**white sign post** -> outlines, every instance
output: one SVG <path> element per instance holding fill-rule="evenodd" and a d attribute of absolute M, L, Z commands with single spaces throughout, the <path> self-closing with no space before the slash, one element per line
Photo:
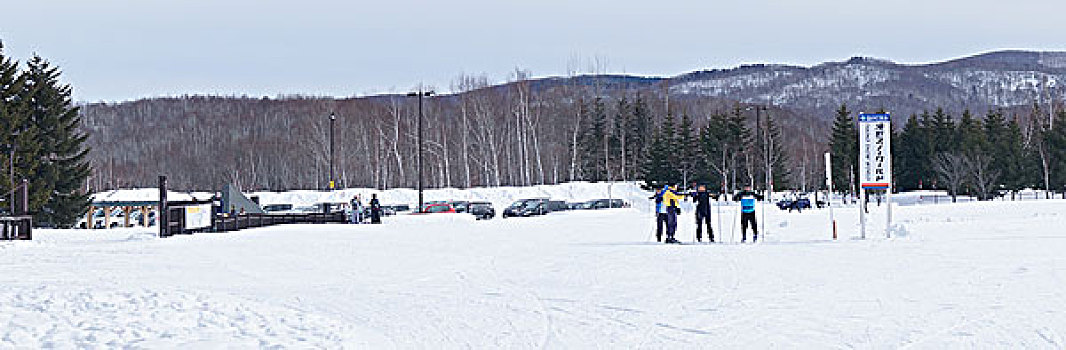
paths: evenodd
<path fill-rule="evenodd" d="M 825 153 L 826 175 L 827 197 L 826 202 L 829 210 L 832 232 L 832 236 L 835 241 L 837 238 L 837 227 L 833 212 L 832 200 L 833 188 L 831 158 L 831 153 Z"/>
<path fill-rule="evenodd" d="M 886 236 L 890 236 L 891 230 L 891 194 L 892 190 L 891 185 L 892 180 L 891 153 L 890 143 L 891 139 L 891 123 L 889 114 L 868 114 L 864 113 L 859 115 L 859 152 L 860 192 L 863 196 L 860 205 L 860 219 L 862 227 L 862 237 L 865 238 L 865 221 L 864 214 L 866 189 L 886 189 L 887 208 L 886 213 L 887 224 L 886 229 Z"/>

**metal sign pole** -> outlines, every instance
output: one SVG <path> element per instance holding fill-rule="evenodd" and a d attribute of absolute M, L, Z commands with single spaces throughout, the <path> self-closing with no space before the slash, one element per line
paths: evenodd
<path fill-rule="evenodd" d="M 865 239 L 866 235 L 866 221 L 865 214 L 866 190 L 860 186 L 859 190 L 860 194 L 860 199 L 858 207 L 859 211 L 860 221 L 860 234 L 861 239 Z"/>
<path fill-rule="evenodd" d="M 833 239 L 837 240 L 837 229 L 833 211 L 832 199 L 833 189 L 832 177 L 831 154 L 827 152 L 825 153 L 826 175 L 827 195 L 826 202 L 828 207 Z"/>
<path fill-rule="evenodd" d="M 886 227 L 886 238 L 891 238 L 892 224 L 892 204 L 893 206 L 892 197 L 892 193 L 893 189 L 890 185 L 890 187 L 886 189 L 886 200 L 887 204 L 886 213 L 887 218 Z"/>

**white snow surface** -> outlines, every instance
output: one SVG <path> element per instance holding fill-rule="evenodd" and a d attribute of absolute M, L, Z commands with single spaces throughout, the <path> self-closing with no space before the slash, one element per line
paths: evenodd
<path fill-rule="evenodd" d="M 788 213 L 766 206 L 766 229 L 761 243 L 740 245 L 735 206 L 721 206 L 722 226 L 715 228 L 720 244 L 661 245 L 653 242 L 653 218 L 641 202 L 628 209 L 554 213 L 543 217 L 476 221 L 464 214 L 406 215 L 387 217 L 382 225 L 285 225 L 226 233 L 205 233 L 157 240 L 150 229 L 82 230 L 36 230 L 34 241 L 0 243 L 0 348 L 734 348 L 1066 348 L 1066 200 L 1033 200 L 902 206 L 895 207 L 895 238 L 885 239 L 883 207 L 872 207 L 867 240 L 858 240 L 856 208 L 836 208 L 841 239 L 832 241 L 825 209 Z M 694 234 L 692 211 L 686 211 L 680 219 L 679 239 L 690 244 Z M 540 192 L 522 189 L 511 196 L 533 196 Z"/>

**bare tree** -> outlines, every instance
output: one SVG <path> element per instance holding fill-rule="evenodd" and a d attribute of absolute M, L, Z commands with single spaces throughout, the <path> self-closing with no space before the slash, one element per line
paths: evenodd
<path fill-rule="evenodd" d="M 948 185 L 950 193 L 953 202 L 957 202 L 957 196 L 959 189 L 965 182 L 969 174 L 967 160 L 965 156 L 957 153 L 945 153 L 938 153 L 934 158 L 933 163 L 933 169 L 941 180 Z"/>
<path fill-rule="evenodd" d="M 1001 174 L 1000 170 L 994 168 L 992 164 L 992 158 L 984 154 L 975 154 L 965 158 L 968 172 L 972 175 L 973 184 L 977 187 L 979 200 L 988 199 L 994 186 L 999 180 Z"/>

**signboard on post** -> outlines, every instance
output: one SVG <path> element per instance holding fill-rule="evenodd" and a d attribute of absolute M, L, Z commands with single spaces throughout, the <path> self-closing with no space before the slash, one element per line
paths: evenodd
<path fill-rule="evenodd" d="M 212 207 L 210 203 L 198 205 L 187 206 L 183 209 L 185 210 L 184 217 L 185 222 L 184 225 L 186 230 L 201 229 L 212 227 Z"/>
<path fill-rule="evenodd" d="M 860 184 L 863 189 L 886 189 L 890 188 L 892 171 L 891 164 L 891 127 L 889 114 L 859 114 L 859 156 Z"/>
<path fill-rule="evenodd" d="M 891 132 L 891 119 L 888 113 L 873 114 L 861 113 L 859 117 L 859 150 L 860 202 L 860 217 L 861 237 L 865 238 L 865 220 L 866 190 L 871 189 L 882 189 L 886 191 L 886 237 L 890 237 L 892 226 L 892 195 Z"/>

